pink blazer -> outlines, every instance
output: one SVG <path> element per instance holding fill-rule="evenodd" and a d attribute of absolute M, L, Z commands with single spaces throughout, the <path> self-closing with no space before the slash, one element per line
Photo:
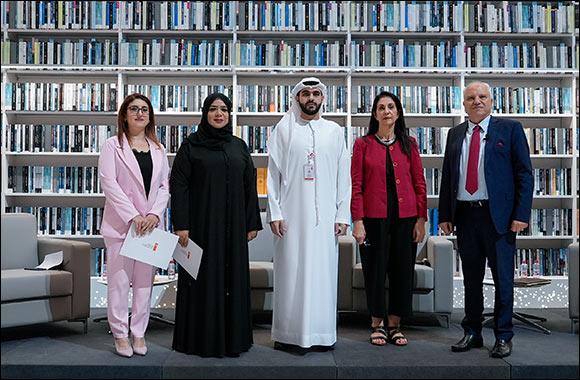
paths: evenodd
<path fill-rule="evenodd" d="M 164 214 L 169 200 L 169 184 L 168 180 L 169 170 L 167 157 L 164 149 L 159 147 L 148 138 L 153 166 L 149 198 L 147 198 L 140 167 L 125 135 L 123 138 L 123 146 L 119 145 L 118 137 L 114 136 L 106 140 L 99 158 L 99 176 L 106 200 L 101 228 L 102 235 L 107 238 L 124 239 L 130 227 L 132 219 L 139 214 L 145 216 L 150 213 L 157 215 L 160 221 L 159 228 L 164 230 Z"/>

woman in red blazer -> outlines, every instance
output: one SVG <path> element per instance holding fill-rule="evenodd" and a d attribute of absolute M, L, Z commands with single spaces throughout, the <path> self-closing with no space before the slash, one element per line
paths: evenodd
<path fill-rule="evenodd" d="M 427 217 L 427 206 L 426 187 L 422 163 L 416 141 L 408 135 L 400 100 L 392 93 L 382 92 L 374 99 L 368 134 L 356 140 L 354 145 L 351 169 L 352 183 L 351 211 L 354 224 L 353 235 L 359 244 L 367 301 L 372 323 L 371 343 L 380 346 L 389 343 L 400 346 L 407 344 L 407 340 L 400 330 L 400 318 L 412 314 L 412 286 L 417 243 L 422 241 L 425 235 L 425 221 Z M 385 278 L 388 273 L 389 279 L 388 311 L 385 298 Z M 384 323 L 387 318 L 387 331 Z"/>

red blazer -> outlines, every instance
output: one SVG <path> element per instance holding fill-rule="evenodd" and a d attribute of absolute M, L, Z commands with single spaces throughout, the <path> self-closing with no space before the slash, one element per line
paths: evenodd
<path fill-rule="evenodd" d="M 386 146 L 378 142 L 374 136 L 366 136 L 357 139 L 354 144 L 351 168 L 352 186 L 351 212 L 353 221 L 366 217 L 377 218 L 386 218 L 388 214 L 387 205 L 387 196 L 386 157 Z M 427 219 L 427 205 L 426 186 L 423 168 L 417 144 L 414 138 L 410 137 L 411 158 L 404 154 L 398 140 L 389 147 L 394 170 L 399 206 L 399 217 L 403 218 L 417 216 Z"/>

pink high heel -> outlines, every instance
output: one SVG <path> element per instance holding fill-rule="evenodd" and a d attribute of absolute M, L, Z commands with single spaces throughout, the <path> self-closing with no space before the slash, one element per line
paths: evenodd
<path fill-rule="evenodd" d="M 144 337 L 140 338 L 138 338 L 133 335 L 132 334 L 133 344 L 133 352 L 138 355 L 144 356 L 147 352 L 147 348 Z M 140 343 L 137 346 L 136 343 Z"/>
<path fill-rule="evenodd" d="M 115 343 L 115 348 L 118 355 L 120 356 L 129 358 L 132 357 L 134 351 L 131 347 L 130 343 L 127 338 L 116 338 L 114 339 Z M 127 342 L 129 346 L 128 348 L 121 349 L 119 343 L 117 342 L 123 340 L 123 339 L 127 340 Z"/>

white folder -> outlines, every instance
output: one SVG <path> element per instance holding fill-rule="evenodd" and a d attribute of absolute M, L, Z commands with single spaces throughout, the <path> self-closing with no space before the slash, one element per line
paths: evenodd
<path fill-rule="evenodd" d="M 173 254 L 174 259 L 178 262 L 180 266 L 184 268 L 194 279 L 198 279 L 197 278 L 198 273 L 203 251 L 197 244 L 190 239 L 188 239 L 188 245 L 184 248 L 178 243 Z"/>
<path fill-rule="evenodd" d="M 166 269 L 171 259 L 179 238 L 178 236 L 160 229 L 155 229 L 150 233 L 143 235 L 137 236 L 135 232 L 135 224 L 133 222 L 120 251 L 121 255 L 161 268 Z"/>

